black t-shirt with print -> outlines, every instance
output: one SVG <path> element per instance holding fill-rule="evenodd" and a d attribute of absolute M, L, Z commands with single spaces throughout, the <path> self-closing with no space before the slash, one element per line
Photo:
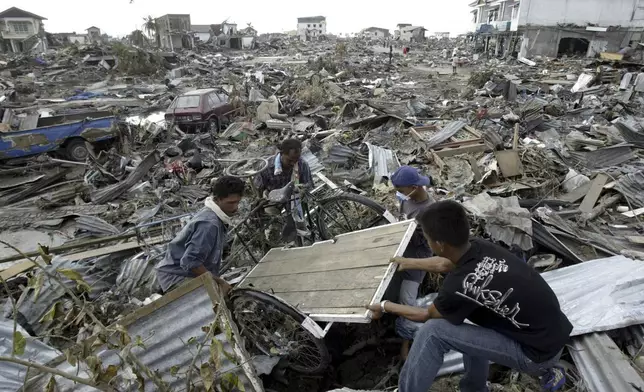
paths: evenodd
<path fill-rule="evenodd" d="M 561 310 L 557 297 L 539 273 L 505 249 L 490 242 L 479 239 L 472 239 L 470 248 L 458 262 L 455 269 L 448 274 L 434 304 L 443 317 L 453 324 L 461 324 L 466 319 L 482 327 L 492 329 L 520 343 L 526 356 L 537 364 L 553 358 L 569 340 L 572 325 Z"/>

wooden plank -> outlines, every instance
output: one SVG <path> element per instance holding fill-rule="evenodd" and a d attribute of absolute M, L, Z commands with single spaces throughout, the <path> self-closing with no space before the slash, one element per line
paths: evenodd
<path fill-rule="evenodd" d="M 644 245 L 644 236 L 627 236 L 626 239 L 630 242 L 635 244 Z"/>
<path fill-rule="evenodd" d="M 458 155 L 471 153 L 482 152 L 487 149 L 486 145 L 482 142 L 480 143 L 471 145 L 467 145 L 460 147 L 437 149 L 441 146 L 435 148 L 436 153 L 438 156 L 443 158 Z"/>
<path fill-rule="evenodd" d="M 380 248 L 359 249 L 335 255 L 330 258 L 328 254 L 320 253 L 312 253 L 299 260 L 278 260 L 268 263 L 260 262 L 252 271 L 247 278 L 264 277 L 268 276 L 289 275 L 304 273 L 320 272 L 336 270 L 348 270 L 358 268 L 388 265 L 391 257 L 393 257 L 399 245 L 392 245 Z"/>
<path fill-rule="evenodd" d="M 642 214 L 644 214 L 644 208 L 639 208 L 639 209 L 628 211 L 621 214 L 627 217 L 633 217 L 638 216 Z"/>
<path fill-rule="evenodd" d="M 588 182 L 576 188 L 571 192 L 563 195 L 558 198 L 559 200 L 574 203 L 583 198 L 587 194 L 590 189 L 591 184 L 592 183 Z"/>
<path fill-rule="evenodd" d="M 310 313 L 308 309 L 333 306 L 339 308 L 357 308 L 362 307 L 370 301 L 373 295 L 374 289 L 350 290 L 337 290 L 309 292 L 285 293 L 278 294 L 277 296 L 286 302 L 306 313 Z"/>
<path fill-rule="evenodd" d="M 349 270 L 339 270 L 297 274 L 289 274 L 289 278 L 285 280 L 283 276 L 258 277 L 250 277 L 245 280 L 241 288 L 252 288 L 263 291 L 274 293 L 296 292 L 303 291 L 320 291 L 340 289 L 356 289 L 377 288 L 385 274 L 387 268 L 383 265 L 379 266 Z"/>
<path fill-rule="evenodd" d="M 83 252 L 64 255 L 60 255 L 65 259 L 71 261 L 76 261 L 88 258 L 100 256 L 115 253 L 121 251 L 141 248 L 145 244 L 137 242 L 128 242 L 124 243 Z M 35 266 L 33 262 L 26 259 L 22 259 L 16 264 L 0 272 L 0 277 L 6 280 L 15 276 L 23 272 L 27 271 Z M 163 236 L 147 239 L 145 241 L 147 245 L 153 245 L 166 241 Z"/>
<path fill-rule="evenodd" d="M 362 316 L 367 312 L 364 306 L 361 307 L 345 308 L 332 308 L 328 307 L 322 308 L 308 308 L 307 310 L 308 314 L 330 314 L 353 315 L 358 315 Z"/>
<path fill-rule="evenodd" d="M 522 164 L 517 151 L 515 150 L 506 150 L 502 151 L 495 151 L 495 156 L 496 158 L 503 177 L 508 178 L 518 176 L 523 174 L 523 169 Z"/>
<path fill-rule="evenodd" d="M 259 263 L 289 260 L 304 260 L 312 255 L 318 255 L 325 256 L 339 254 L 349 251 L 357 250 L 356 244 L 360 244 L 358 249 L 365 249 L 371 247 L 384 247 L 399 243 L 411 222 L 403 224 L 396 224 L 378 227 L 378 230 L 367 230 L 360 232 L 356 232 L 336 237 L 335 242 L 332 240 L 319 242 L 307 247 L 293 248 L 286 249 L 282 248 L 275 248 L 270 250 Z"/>
<path fill-rule="evenodd" d="M 598 200 L 609 177 L 603 173 L 599 173 L 592 181 L 588 192 L 584 198 L 579 208 L 580 211 L 584 213 L 590 213 Z"/>

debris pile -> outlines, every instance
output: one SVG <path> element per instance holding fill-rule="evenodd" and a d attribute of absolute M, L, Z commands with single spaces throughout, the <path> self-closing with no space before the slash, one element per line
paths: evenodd
<path fill-rule="evenodd" d="M 253 51 L 223 51 L 210 42 L 182 52 L 166 53 L 120 43 L 61 48 L 41 56 L 24 55 L 0 59 L 0 266 L 5 304 L 0 333 L 23 337 L 23 347 L 8 349 L 24 358 L 66 372 L 82 361 L 79 377 L 93 387 L 117 378 L 124 389 L 140 383 L 161 390 L 173 390 L 180 380 L 190 388 L 191 379 L 210 391 L 215 381 L 258 391 L 262 389 L 259 373 L 268 387 L 283 391 L 287 380 L 303 388 L 387 389 L 397 383 L 394 337 L 379 352 L 372 344 L 391 332 L 386 324 L 338 331 L 338 342 L 365 341 L 364 347 L 334 359 L 335 370 L 323 381 L 298 378 L 267 355 L 251 356 L 224 302 L 205 279 L 175 298 L 159 297 L 154 268 L 164 253 L 164 246 L 203 203 L 215 178 L 228 173 L 247 179 L 271 157 L 282 140 L 293 137 L 304 142 L 303 156 L 315 176 L 317 202 L 342 194 L 363 195 L 384 222 L 398 207 L 388 175 L 401 165 L 412 165 L 434 178 L 433 196 L 461 201 L 473 219 L 476 234 L 507 247 L 540 272 L 555 274 L 562 268 L 586 266 L 584 277 L 605 274 L 593 259 L 644 260 L 644 115 L 644 74 L 637 72 L 643 65 L 602 60 L 561 59 L 545 60 L 475 58 L 466 40 L 428 40 L 404 56 L 397 47 L 390 65 L 389 50 L 362 38 L 303 42 L 275 34 L 259 38 Z M 267 239 L 251 218 L 258 198 L 248 180 L 248 195 L 241 208 L 224 267 L 230 279 L 238 283 L 267 251 Z M 641 362 L 642 326 L 634 322 L 610 319 L 596 334 L 575 338 L 573 346 L 612 349 L 622 375 L 630 380 Z M 593 354 L 570 352 L 568 373 L 589 384 L 591 374 L 603 371 Z M 535 380 L 502 370 L 492 379 L 502 391 L 514 391 L 520 384 L 536 391 Z M 190 300 L 192 310 L 203 301 L 202 313 L 178 318 L 170 311 L 177 302 Z M 32 385 L 66 385 L 68 381 L 33 370 Z M 455 76 L 444 52 L 460 46 L 462 59 Z M 381 373 L 356 379 L 351 372 L 370 367 Z M 162 337 L 185 331 L 185 347 Z M 14 361 L 10 366 L 22 369 L 18 380 L 6 380 L 21 386 L 26 367 Z M 216 369 L 235 368 L 224 376 L 212 372 L 208 360 Z M 187 323 L 168 328 L 170 318 Z M 591 292 L 579 302 L 596 301 Z M 154 336 L 152 325 L 158 325 L 161 335 Z M 445 377 L 446 391 L 455 381 Z M 167 356 L 154 358 L 156 348 Z"/>

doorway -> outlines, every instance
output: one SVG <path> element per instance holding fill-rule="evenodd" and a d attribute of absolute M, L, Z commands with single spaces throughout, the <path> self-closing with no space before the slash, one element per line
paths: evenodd
<path fill-rule="evenodd" d="M 559 43 L 558 52 L 558 58 L 564 55 L 571 56 L 586 56 L 589 49 L 590 41 L 584 38 L 562 38 Z"/>

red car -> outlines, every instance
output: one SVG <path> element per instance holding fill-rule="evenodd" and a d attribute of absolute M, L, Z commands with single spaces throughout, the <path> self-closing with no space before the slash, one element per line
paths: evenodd
<path fill-rule="evenodd" d="M 227 122 L 227 116 L 235 110 L 234 106 L 230 102 L 229 97 L 227 93 L 220 89 L 200 89 L 188 92 L 176 97 L 166 111 L 165 115 L 165 119 L 168 124 L 178 125 L 181 130 L 185 132 L 219 132 L 224 122 Z"/>

